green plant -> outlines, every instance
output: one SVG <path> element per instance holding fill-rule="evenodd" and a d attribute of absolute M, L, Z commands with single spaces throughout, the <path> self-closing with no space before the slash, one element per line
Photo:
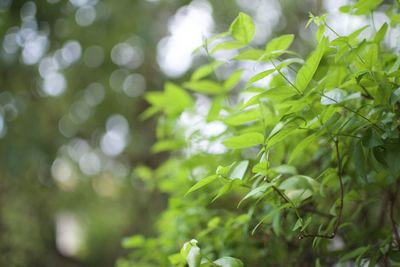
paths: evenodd
<path fill-rule="evenodd" d="M 316 26 L 316 47 L 305 60 L 289 49 L 295 37 L 289 34 L 272 39 L 264 48 L 255 48 L 250 44 L 256 28 L 248 15 L 241 13 L 231 25 L 229 31 L 207 40 L 203 47 L 211 62 L 196 69 L 189 80 L 180 86 L 168 82 L 163 92 L 147 93 L 146 98 L 151 105 L 143 117 L 148 117 L 158 113 L 157 143 L 153 147 L 154 152 L 170 152 L 171 156 L 155 171 L 142 167 L 136 170 L 138 176 L 148 180 L 155 178 L 152 184 L 170 195 L 168 208 L 158 220 L 159 237 L 146 239 L 136 236 L 124 240 L 125 248 L 135 248 L 131 255 L 136 264 L 169 266 L 237 266 L 329 266 L 338 263 L 368 266 L 399 264 L 398 194 L 400 182 L 400 141 L 399 137 L 400 93 L 400 60 L 395 50 L 386 46 L 384 39 L 398 24 L 398 2 L 383 7 L 392 20 L 375 31 L 373 25 L 368 25 L 346 36 L 341 36 L 326 23 L 326 16 L 318 17 L 311 15 L 309 23 Z M 342 7 L 340 11 L 362 16 L 372 16 L 375 9 L 382 8 L 382 1 L 362 0 L 352 5 Z M 215 55 L 222 50 L 232 50 L 237 52 L 227 63 L 215 60 Z M 247 73 L 257 65 L 269 66 L 247 78 Z M 267 76 L 269 80 L 266 85 L 256 85 Z M 186 89 L 195 93 L 196 102 Z M 326 32 L 335 36 L 328 39 Z M 121 260 L 121 266 L 130 262 Z M 184 243 L 181 253 L 176 253 Z"/>

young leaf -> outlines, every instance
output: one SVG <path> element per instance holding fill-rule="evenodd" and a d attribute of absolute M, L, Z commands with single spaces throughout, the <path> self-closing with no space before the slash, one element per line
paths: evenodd
<path fill-rule="evenodd" d="M 292 43 L 294 39 L 294 35 L 292 34 L 286 34 L 288 35 L 283 35 L 273 39 L 267 44 L 265 50 L 266 54 L 271 54 L 273 53 L 274 57 L 277 57 L 284 53 L 284 51 L 288 49 Z M 279 51 L 279 53 L 274 53 L 272 52 Z"/>
<path fill-rule="evenodd" d="M 298 72 L 296 77 L 295 84 L 296 88 L 302 92 L 305 90 L 312 79 L 324 54 L 327 48 L 328 44 L 328 40 L 325 36 L 318 45 L 316 49 L 306 61 L 304 65 L 302 66 Z"/>
<path fill-rule="evenodd" d="M 201 180 L 194 185 L 186 192 L 185 196 L 203 187 L 217 179 L 219 177 L 216 175 L 211 175 Z"/>
<path fill-rule="evenodd" d="M 218 83 L 211 80 L 202 80 L 198 81 L 194 81 L 184 82 L 183 86 L 193 91 L 200 93 L 209 94 L 213 94 L 213 95 L 217 94 L 221 94 L 225 92 L 224 88 L 219 84 Z M 170 104 L 172 103 L 174 102 L 170 102 Z"/>
<path fill-rule="evenodd" d="M 238 16 L 233 22 L 230 27 L 230 32 L 233 38 L 244 44 L 246 44 L 250 43 L 254 36 L 255 32 L 255 26 L 250 16 L 242 12 L 240 12 Z"/>
<path fill-rule="evenodd" d="M 221 64 L 222 66 L 222 62 L 216 61 L 215 61 L 211 63 L 198 68 L 199 69 L 195 70 L 191 76 L 191 80 L 193 81 L 196 81 L 201 79 L 209 75 L 215 71 Z"/>
<path fill-rule="evenodd" d="M 247 133 L 229 138 L 223 141 L 223 143 L 226 147 L 234 149 L 238 149 L 250 147 L 257 145 L 263 144 L 264 142 L 264 137 L 262 134 L 254 132 L 250 132 L 252 133 Z"/>

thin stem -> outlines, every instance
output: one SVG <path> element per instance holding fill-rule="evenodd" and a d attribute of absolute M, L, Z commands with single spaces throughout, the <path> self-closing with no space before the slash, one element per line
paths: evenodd
<path fill-rule="evenodd" d="M 276 65 L 273 61 L 274 60 L 269 61 L 271 62 L 277 72 L 288 82 L 299 95 L 302 95 L 301 91 L 283 74 L 280 70 L 281 69 L 278 69 Z"/>
<path fill-rule="evenodd" d="M 272 186 L 272 187 L 276 193 L 277 192 L 285 201 L 285 202 L 289 203 L 293 208 L 295 211 L 296 215 L 298 219 L 302 220 L 302 218 L 299 213 L 298 210 L 297 206 L 296 206 L 292 200 L 290 200 L 290 198 L 278 188 L 276 186 Z"/>
<path fill-rule="evenodd" d="M 340 224 L 342 219 L 343 208 L 344 198 L 344 192 L 343 177 L 342 179 L 343 174 L 341 157 L 339 149 L 339 140 L 336 138 L 334 138 L 335 147 L 337 158 L 337 173 L 340 185 L 340 203 L 338 215 L 338 218 L 335 224 L 334 228 L 333 235 L 335 235 Z"/>
<path fill-rule="evenodd" d="M 342 104 L 336 100 L 324 94 L 320 93 L 321 96 L 326 98 L 338 104 L 345 109 L 357 115 L 367 121 L 373 126 L 377 129 L 381 131 L 382 132 L 384 132 L 384 130 L 377 125 L 366 117 L 364 116 L 358 112 L 353 110 Z"/>
<path fill-rule="evenodd" d="M 325 22 L 325 26 L 330 30 L 338 37 L 343 37 L 340 35 L 332 28 Z M 355 53 L 359 60 L 365 65 L 365 61 L 361 58 L 359 54 L 357 52 Z M 354 50 L 354 49 L 348 41 L 345 41 L 346 45 L 352 50 Z"/>
<path fill-rule="evenodd" d="M 340 187 L 340 201 L 338 215 L 332 233 L 327 235 L 317 234 L 308 234 L 302 231 L 299 236 L 299 239 L 308 238 L 313 238 L 317 237 L 321 238 L 332 239 L 336 236 L 337 232 L 338 229 L 341 223 L 342 219 L 344 199 L 344 189 L 343 180 L 342 175 L 343 177 L 342 161 L 339 149 L 339 142 L 337 138 L 333 139 L 335 145 L 335 149 L 337 158 L 337 173 L 339 181 Z"/>
<path fill-rule="evenodd" d="M 400 238 L 399 233 L 397 229 L 397 224 L 394 218 L 394 208 L 398 192 L 398 188 L 399 184 L 398 182 L 395 191 L 392 193 L 390 192 L 390 188 L 388 192 L 389 196 L 389 203 L 390 201 L 389 212 L 390 220 L 392 228 L 392 231 L 395 238 L 395 243 L 397 243 L 397 246 L 399 250 L 400 248 Z"/>

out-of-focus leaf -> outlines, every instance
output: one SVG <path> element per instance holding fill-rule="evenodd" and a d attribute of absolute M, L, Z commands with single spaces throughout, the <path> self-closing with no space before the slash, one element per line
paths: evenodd
<path fill-rule="evenodd" d="M 250 16 L 242 12 L 240 12 L 238 16 L 233 22 L 230 27 L 230 32 L 232 36 L 232 37 L 241 42 L 244 44 L 246 44 L 250 43 L 254 36 L 255 32 L 255 26 Z"/>

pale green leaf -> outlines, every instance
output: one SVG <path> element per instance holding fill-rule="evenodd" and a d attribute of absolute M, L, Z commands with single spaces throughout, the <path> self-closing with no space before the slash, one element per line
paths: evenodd
<path fill-rule="evenodd" d="M 238 259 L 231 257 L 226 257 L 228 256 L 224 257 L 223 257 L 214 261 L 214 264 L 221 267 L 242 267 L 244 266 L 242 262 Z"/>
<path fill-rule="evenodd" d="M 244 44 L 246 44 L 250 43 L 254 36 L 255 32 L 255 26 L 250 16 L 242 12 L 240 12 L 238 16 L 233 22 L 230 26 L 230 32 L 233 38 Z"/>
<path fill-rule="evenodd" d="M 248 160 L 244 160 L 236 164 L 236 165 L 233 169 L 230 175 L 230 178 L 233 179 L 243 179 L 244 176 L 248 167 L 249 163 L 249 161 Z"/>
<path fill-rule="evenodd" d="M 266 54 L 273 54 L 274 57 L 277 57 L 284 53 L 284 51 L 288 49 L 292 43 L 294 39 L 294 35 L 292 34 L 286 34 L 288 35 L 283 35 L 273 39 L 267 44 L 265 50 Z"/>
<path fill-rule="evenodd" d="M 210 80 L 201 80 L 199 81 L 194 81 L 184 82 L 183 86 L 191 90 L 199 93 L 210 94 L 220 94 L 225 92 L 224 88 L 221 85 L 214 81 Z M 170 104 L 170 105 L 175 102 L 173 100 Z"/>
<path fill-rule="evenodd" d="M 231 137 L 223 141 L 223 143 L 226 147 L 234 149 L 238 149 L 250 147 L 262 144 L 264 143 L 264 137 L 262 134 L 254 132 L 250 132 L 252 133 L 247 133 L 237 136 Z"/>

